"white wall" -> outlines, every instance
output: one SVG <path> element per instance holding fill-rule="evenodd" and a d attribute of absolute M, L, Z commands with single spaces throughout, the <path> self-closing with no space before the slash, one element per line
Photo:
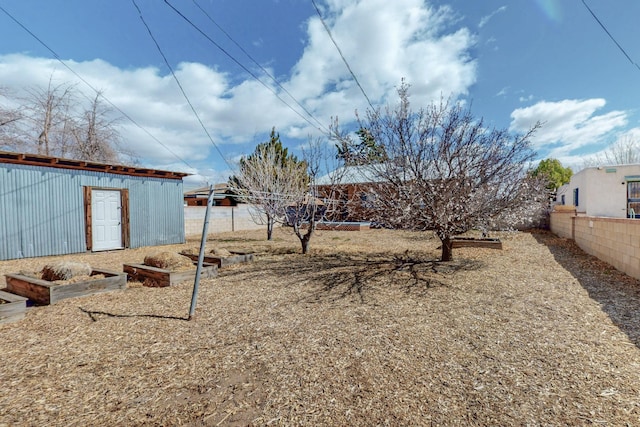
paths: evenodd
<path fill-rule="evenodd" d="M 624 176 L 635 176 L 640 175 L 640 165 L 619 165 L 587 168 L 580 171 L 573 176 L 565 192 L 565 205 L 573 205 L 573 193 L 575 188 L 579 188 L 579 204 L 576 208 L 577 213 L 590 216 L 620 218 L 626 218 L 627 210 L 627 182 Z"/>
<path fill-rule="evenodd" d="M 223 232 L 260 229 L 264 229 L 266 234 L 266 225 L 255 223 L 247 205 L 240 205 L 235 207 L 217 206 L 211 208 L 209 219 L 208 234 L 213 234 Z M 184 206 L 185 230 L 185 236 L 193 236 L 202 234 L 206 207 L 192 206 Z"/>
<path fill-rule="evenodd" d="M 565 197 L 567 205 L 574 205 L 574 192 L 577 187 L 579 189 L 578 204 L 575 208 L 578 213 L 586 213 L 587 202 L 589 198 L 589 195 L 587 189 L 587 178 L 589 170 L 585 169 L 572 176 Z"/>

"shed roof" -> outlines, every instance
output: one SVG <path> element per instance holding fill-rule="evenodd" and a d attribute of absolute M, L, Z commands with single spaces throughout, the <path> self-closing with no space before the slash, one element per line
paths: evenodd
<path fill-rule="evenodd" d="M 133 176 L 152 177 L 180 180 L 189 174 L 180 172 L 166 171 L 140 167 L 109 164 L 89 161 L 68 159 L 34 154 L 0 151 L 0 163 L 26 165 L 67 169 L 104 172 L 108 173 Z"/>

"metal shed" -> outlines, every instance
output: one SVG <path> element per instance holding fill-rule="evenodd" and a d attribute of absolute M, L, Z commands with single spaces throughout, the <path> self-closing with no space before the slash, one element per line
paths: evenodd
<path fill-rule="evenodd" d="M 65 159 L 38 155 L 0 152 L 0 260 L 139 247 L 181 243 L 185 242 L 183 199 L 183 173 Z"/>

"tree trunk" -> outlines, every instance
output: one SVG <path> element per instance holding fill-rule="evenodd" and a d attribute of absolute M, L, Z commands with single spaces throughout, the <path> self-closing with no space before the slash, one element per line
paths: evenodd
<path fill-rule="evenodd" d="M 270 241 L 272 240 L 273 227 L 274 223 L 274 219 L 268 214 L 267 215 L 267 240 Z"/>
<path fill-rule="evenodd" d="M 302 254 L 307 254 L 308 252 L 311 237 L 312 231 L 311 227 L 310 229 L 309 227 L 309 231 L 301 237 L 300 241 L 301 241 L 302 250 Z"/>
<path fill-rule="evenodd" d="M 315 229 L 315 221 L 310 221 L 307 228 L 306 233 L 302 234 L 299 224 L 294 224 L 294 231 L 296 235 L 299 239 L 301 243 L 302 254 L 307 254 L 309 249 L 310 241 L 313 233 Z"/>
<path fill-rule="evenodd" d="M 454 258 L 452 257 L 453 249 L 453 241 L 451 237 L 447 236 L 448 237 L 441 238 L 442 248 L 441 257 L 441 261 L 445 262 L 450 261 Z"/>
<path fill-rule="evenodd" d="M 302 254 L 307 254 L 308 252 L 310 241 L 313 234 L 316 228 L 316 211 L 317 207 L 314 207 L 309 219 L 307 231 L 305 234 L 300 237 L 302 248 Z"/>

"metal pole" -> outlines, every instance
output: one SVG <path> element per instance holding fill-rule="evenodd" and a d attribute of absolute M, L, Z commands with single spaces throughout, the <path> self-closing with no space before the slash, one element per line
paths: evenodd
<path fill-rule="evenodd" d="M 205 248 L 208 231 L 210 209 L 213 201 L 214 188 L 211 184 L 209 192 L 203 227 L 203 230 L 200 247 L 194 284 L 188 320 L 192 319 L 195 312 L 201 272 L 204 259 Z"/>

